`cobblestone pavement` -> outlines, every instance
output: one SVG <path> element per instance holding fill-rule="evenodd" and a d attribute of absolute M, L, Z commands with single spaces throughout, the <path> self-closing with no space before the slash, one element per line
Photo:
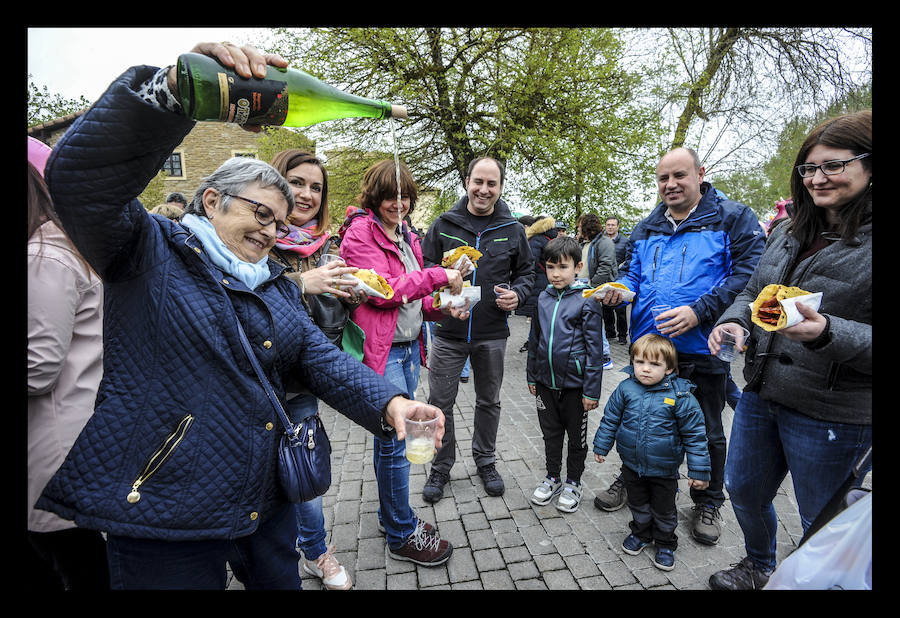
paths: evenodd
<path fill-rule="evenodd" d="M 498 498 L 486 495 L 470 452 L 475 390 L 471 381 L 460 385 L 455 411 L 458 455 L 442 500 L 432 505 L 422 500 L 421 491 L 427 478 L 428 464 L 410 466 L 410 502 L 420 518 L 437 525 L 441 536 L 453 543 L 453 556 L 443 565 L 428 568 L 390 558 L 383 535 L 377 529 L 378 496 L 372 461 L 372 438 L 364 429 L 320 403 L 333 448 L 333 484 L 323 500 L 328 543 L 335 545 L 335 555 L 352 576 L 356 590 L 435 589 L 587 589 L 707 589 L 709 575 L 738 561 L 744 556 L 743 537 L 728 500 L 722 507 L 722 534 L 717 546 L 704 546 L 691 539 L 690 526 L 693 504 L 687 493 L 686 466 L 682 466 L 677 499 L 679 543 L 674 570 L 666 572 L 653 566 L 651 549 L 633 557 L 622 550 L 621 543 L 629 531 L 630 512 L 626 506 L 615 512 L 600 511 L 592 501 L 615 477 L 621 463 L 614 448 L 603 465 L 595 462 L 589 449 L 607 398 L 625 376 L 619 371 L 628 364 L 627 346 L 610 342 L 614 368 L 605 372 L 600 406 L 589 414 L 587 457 L 582 504 L 576 513 L 560 513 L 554 503 L 536 507 L 529 498 L 535 486 L 545 475 L 543 444 L 533 399 L 525 383 L 525 354 L 518 351 L 527 336 L 528 323 L 524 317 L 511 316 L 501 397 L 502 413 L 497 442 L 497 469 L 505 481 L 505 493 Z M 779 519 L 777 560 L 782 561 L 798 544 L 802 531 L 789 475 L 774 501 Z M 304 589 L 322 589 L 320 581 L 301 570 Z M 417 398 L 427 401 L 428 375 L 423 368 Z M 744 385 L 741 360 L 733 365 L 733 378 L 740 388 Z M 733 411 L 727 405 L 723 414 L 727 434 L 730 430 Z M 242 589 L 242 585 L 231 577 L 228 589 Z"/>

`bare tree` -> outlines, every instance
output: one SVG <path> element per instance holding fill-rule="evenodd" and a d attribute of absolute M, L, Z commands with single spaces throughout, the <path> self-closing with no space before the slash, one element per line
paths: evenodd
<path fill-rule="evenodd" d="M 634 38 L 644 49 L 651 50 L 668 67 L 662 107 L 669 106 L 676 114 L 670 147 L 689 145 L 702 148 L 701 156 L 715 157 L 708 167 L 727 159 L 737 164 L 756 159 L 777 139 L 777 135 L 788 119 L 826 105 L 871 80 L 871 29 L 774 27 L 770 28 L 709 28 L 701 29 L 635 30 Z"/>

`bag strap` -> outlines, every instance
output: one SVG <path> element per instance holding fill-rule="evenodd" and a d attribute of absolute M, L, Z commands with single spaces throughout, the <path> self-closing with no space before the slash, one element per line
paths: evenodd
<path fill-rule="evenodd" d="M 321 254 L 319 255 L 323 256 L 327 254 L 329 250 L 332 243 L 334 237 L 330 235 L 323 246 L 322 245 Z"/>
<path fill-rule="evenodd" d="M 295 428 L 290 421 L 282 405 L 261 366 L 253 350 L 235 311 L 235 315 L 240 339 L 248 358 L 252 365 L 265 391 L 285 428 L 286 433 L 296 436 L 300 427 L 299 423 Z"/>

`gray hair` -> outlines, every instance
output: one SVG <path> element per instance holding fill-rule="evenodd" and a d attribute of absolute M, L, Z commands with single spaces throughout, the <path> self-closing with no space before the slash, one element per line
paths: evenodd
<path fill-rule="evenodd" d="M 257 184 L 263 188 L 275 187 L 282 193 L 288 205 L 288 216 L 294 207 L 293 191 L 287 181 L 274 167 L 263 161 L 249 157 L 233 157 L 224 163 L 210 175 L 203 179 L 194 194 L 191 203 L 185 208 L 185 212 L 205 217 L 206 213 L 202 203 L 202 197 L 205 191 L 211 188 L 222 194 L 227 193 L 238 195 L 247 187 L 252 184 Z M 230 198 L 223 195 L 223 209 L 227 209 Z"/>

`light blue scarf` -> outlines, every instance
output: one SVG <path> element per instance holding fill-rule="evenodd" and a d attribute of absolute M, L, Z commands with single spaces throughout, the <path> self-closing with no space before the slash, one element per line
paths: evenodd
<path fill-rule="evenodd" d="M 208 219 L 189 213 L 182 216 L 180 222 L 197 236 L 212 261 L 220 268 L 240 280 L 251 289 L 254 289 L 260 284 L 268 279 L 271 274 L 267 264 L 268 256 L 263 257 L 258 263 L 252 263 L 241 260 L 228 249 L 218 235 L 214 227 Z"/>

